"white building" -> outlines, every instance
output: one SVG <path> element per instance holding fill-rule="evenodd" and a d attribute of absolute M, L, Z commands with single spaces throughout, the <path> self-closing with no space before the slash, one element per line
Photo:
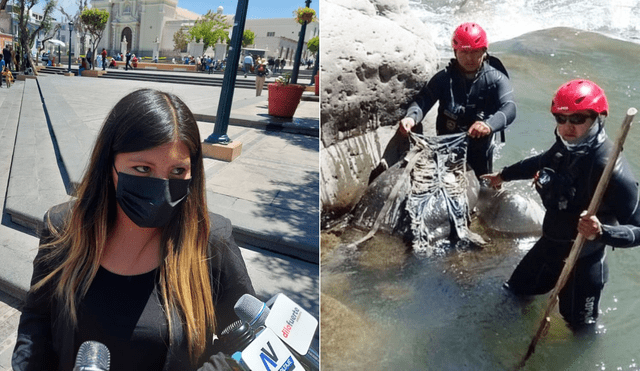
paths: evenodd
<path fill-rule="evenodd" d="M 112 55 L 125 49 L 139 56 L 152 56 L 156 47 L 160 56 L 175 56 L 178 52 L 174 51 L 173 35 L 184 25 L 193 25 L 200 15 L 178 7 L 178 0 L 91 0 L 92 7 L 109 11 L 110 17 L 98 50 L 105 48 Z M 256 20 L 247 19 L 245 23 L 245 30 L 252 30 L 256 36 L 254 48 L 265 49 L 265 56 L 282 57 L 293 60 L 301 25 L 295 22 L 293 16 L 289 18 L 266 19 Z M 305 41 L 319 34 L 319 23 L 315 22 L 308 25 L 305 35 Z M 234 15 L 226 15 L 229 20 L 229 24 L 233 24 Z"/>
<path fill-rule="evenodd" d="M 292 18 L 259 19 L 246 20 L 245 29 L 249 29 L 255 33 L 254 47 L 260 49 L 264 49 L 266 57 L 283 58 L 293 61 L 301 29 L 301 25 Z M 303 51 L 302 58 L 306 60 L 309 56 L 306 47 L 306 42 L 313 37 L 319 36 L 319 26 L 318 22 L 313 22 L 307 25 L 305 32 L 305 44 Z"/>

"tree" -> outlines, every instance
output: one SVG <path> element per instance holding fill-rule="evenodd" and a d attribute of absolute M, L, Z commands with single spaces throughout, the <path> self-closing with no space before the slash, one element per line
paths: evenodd
<path fill-rule="evenodd" d="M 228 31 L 232 26 L 227 19 L 227 17 L 219 13 L 215 13 L 210 10 L 195 22 L 194 26 L 183 26 L 173 35 L 174 49 L 181 51 L 186 50 L 188 43 L 192 41 L 199 42 L 203 42 L 205 51 L 209 46 L 214 45 L 218 42 L 226 43 L 230 40 Z"/>
<path fill-rule="evenodd" d="M 242 45 L 242 46 L 246 48 L 248 46 L 253 44 L 255 39 L 255 34 L 253 31 L 249 30 L 245 30 L 243 34 Z"/>
<path fill-rule="evenodd" d="M 40 44 L 38 48 L 36 56 L 35 65 L 37 66 L 39 62 L 38 56 L 40 56 L 42 51 L 45 47 L 44 46 L 47 41 L 52 39 L 55 35 L 56 32 L 61 28 L 61 24 L 56 24 L 56 26 L 50 31 L 52 32 L 47 32 L 46 36 L 42 39 L 39 40 Z"/>
<path fill-rule="evenodd" d="M 33 7 L 39 3 L 39 0 L 18 0 L 19 13 L 18 16 L 18 36 L 20 41 L 21 55 L 22 57 L 20 62 L 22 70 L 26 70 L 28 65 L 27 61 L 31 59 L 30 51 L 34 44 L 36 36 L 41 32 L 47 33 L 51 29 L 52 13 L 55 9 L 56 5 L 56 0 L 47 0 L 43 8 L 43 19 L 37 27 L 33 27 L 33 24 L 29 24 L 30 17 L 29 15 Z"/>
<path fill-rule="evenodd" d="M 312 38 L 307 42 L 307 48 L 312 54 L 316 54 L 319 49 L 319 38 L 320 37 L 316 36 Z"/>
<path fill-rule="evenodd" d="M 219 13 L 215 13 L 209 10 L 204 16 L 196 21 L 194 26 L 189 31 L 189 33 L 196 42 L 202 41 L 204 45 L 204 50 L 207 50 L 210 45 L 214 45 L 219 42 L 227 43 L 230 39 L 228 30 L 231 26 L 224 15 Z"/>
<path fill-rule="evenodd" d="M 106 10 L 102 10 L 93 8 L 91 9 L 84 9 L 80 16 L 81 20 L 85 27 L 88 33 L 90 33 L 92 37 L 92 48 L 94 59 L 94 63 L 92 63 L 92 69 L 95 69 L 95 58 L 98 54 L 96 49 L 102 37 L 109 18 L 109 12 Z"/>
<path fill-rule="evenodd" d="M 192 37 L 189 33 L 189 27 L 185 26 L 181 26 L 179 30 L 173 35 L 174 50 L 179 51 L 186 51 L 189 42 L 191 41 Z"/>
<path fill-rule="evenodd" d="M 87 32 L 86 28 L 82 22 L 81 15 L 82 11 L 88 7 L 88 0 L 76 0 L 76 4 L 78 7 L 75 14 L 72 16 L 64 10 L 62 6 L 59 7 L 60 12 L 66 17 L 67 21 L 72 21 L 74 25 L 74 32 L 78 35 L 80 35 L 80 54 L 84 54 L 85 41 Z"/>

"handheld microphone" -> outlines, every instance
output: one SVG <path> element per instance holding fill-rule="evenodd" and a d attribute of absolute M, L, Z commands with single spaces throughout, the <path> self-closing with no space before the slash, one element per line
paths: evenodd
<path fill-rule="evenodd" d="M 108 348 L 102 343 L 95 341 L 84 341 L 79 348 L 76 359 L 75 365 L 72 371 L 109 371 L 110 365 L 110 354 Z"/>
<path fill-rule="evenodd" d="M 263 302 L 251 295 L 245 294 L 235 303 L 234 310 L 240 319 L 248 323 L 255 329 L 266 327 L 273 331 L 297 357 L 300 362 L 310 370 L 319 370 L 319 356 L 316 350 L 310 347 L 318 322 L 314 317 L 283 294 L 278 294 L 268 302 L 273 302 L 272 310 Z"/>
<path fill-rule="evenodd" d="M 230 325 L 221 332 L 220 339 L 222 345 L 221 349 L 224 354 L 232 354 L 237 351 L 242 351 L 255 339 L 255 335 L 249 324 L 242 320 L 238 320 Z"/>
<path fill-rule="evenodd" d="M 270 313 L 269 307 L 263 302 L 249 294 L 244 294 L 236 303 L 234 306 L 234 310 L 238 318 L 246 322 L 254 329 L 264 327 L 266 319 Z"/>
<path fill-rule="evenodd" d="M 240 320 L 233 323 L 223 330 L 220 335 L 220 339 L 223 353 L 230 354 L 234 364 L 229 364 L 234 371 L 262 370 L 271 370 L 294 371 L 298 366 L 298 370 L 303 368 L 299 361 L 295 358 L 282 341 L 269 329 L 265 327 L 256 337 L 252 328 L 244 320 Z"/>

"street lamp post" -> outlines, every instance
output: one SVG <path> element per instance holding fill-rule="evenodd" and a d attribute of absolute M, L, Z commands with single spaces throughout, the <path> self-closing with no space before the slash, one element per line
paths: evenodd
<path fill-rule="evenodd" d="M 71 74 L 71 40 L 73 28 L 73 22 L 71 21 L 68 23 L 69 27 L 69 41 L 68 46 L 69 44 L 68 51 L 68 73 Z"/>
<path fill-rule="evenodd" d="M 58 44 L 58 64 L 61 64 L 61 54 L 60 49 L 61 47 L 59 43 Z M 60 41 L 61 28 L 62 27 L 58 28 L 58 41 Z"/>
<path fill-rule="evenodd" d="M 296 85 L 299 72 L 300 60 L 302 52 L 304 41 L 307 23 L 309 23 L 305 21 L 301 28 L 300 35 L 294 59 L 294 64 L 292 72 L 290 82 Z M 306 6 L 309 9 L 312 0 L 305 0 Z"/>
<path fill-rule="evenodd" d="M 248 5 L 248 0 L 239 0 L 237 6 L 232 33 L 231 42 L 227 56 L 227 62 L 225 71 L 223 81 L 213 133 L 208 137 L 204 141 L 211 144 L 227 144 L 231 143 L 231 139 L 227 136 L 227 131 L 232 103 L 240 55 Z"/>

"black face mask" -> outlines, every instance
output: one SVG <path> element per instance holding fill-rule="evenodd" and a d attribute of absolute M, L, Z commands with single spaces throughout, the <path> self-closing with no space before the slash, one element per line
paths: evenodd
<path fill-rule="evenodd" d="M 139 176 L 135 176 L 127 174 L 118 171 L 118 182 L 116 192 L 116 198 L 119 204 L 127 216 L 138 226 L 144 228 L 156 228 L 165 226 L 171 219 L 180 203 L 185 199 L 189 192 L 189 186 L 192 179 L 163 179 Z"/>

